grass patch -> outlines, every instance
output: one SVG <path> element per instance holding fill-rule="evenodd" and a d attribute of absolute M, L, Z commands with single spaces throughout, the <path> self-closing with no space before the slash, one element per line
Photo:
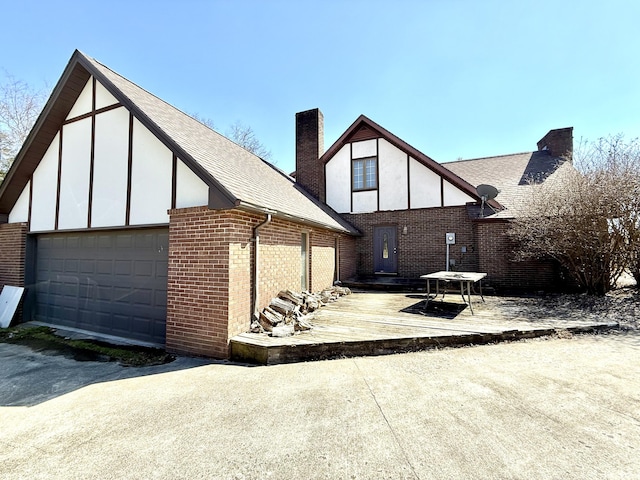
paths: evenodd
<path fill-rule="evenodd" d="M 41 327 L 16 327 L 5 329 L 0 329 L 0 342 L 23 345 L 46 354 L 59 354 L 80 361 L 115 361 L 124 366 L 131 366 L 136 367 L 165 364 L 172 361 L 176 358 L 161 349 L 140 346 L 116 345 L 96 340 L 74 340 L 56 335 L 53 328 L 39 326 Z"/>

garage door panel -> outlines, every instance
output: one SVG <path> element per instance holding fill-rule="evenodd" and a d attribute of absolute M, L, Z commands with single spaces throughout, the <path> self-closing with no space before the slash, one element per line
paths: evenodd
<path fill-rule="evenodd" d="M 150 277 L 154 274 L 154 262 L 146 260 L 133 260 L 134 269 L 133 267 L 135 276 Z"/>
<path fill-rule="evenodd" d="M 131 300 L 132 304 L 137 305 L 141 305 L 145 306 L 148 305 L 153 304 L 153 291 L 150 289 L 136 289 L 131 296 Z"/>
<path fill-rule="evenodd" d="M 78 249 L 80 242 L 80 241 L 79 237 L 75 236 L 68 236 L 66 239 L 66 248 L 71 249 Z"/>
<path fill-rule="evenodd" d="M 168 279 L 168 262 L 166 261 L 156 261 L 155 264 L 155 273 L 156 277 Z"/>
<path fill-rule="evenodd" d="M 95 260 L 91 260 L 85 259 L 87 260 L 81 260 L 79 263 L 79 273 L 84 274 L 95 273 L 96 267 Z"/>
<path fill-rule="evenodd" d="M 113 272 L 113 262 L 109 260 L 95 260 L 94 265 L 95 263 L 95 272 L 98 274 L 102 274 L 106 275 L 111 276 Z"/>
<path fill-rule="evenodd" d="M 97 238 L 98 248 L 103 249 L 111 249 L 113 245 L 113 240 L 115 239 L 111 236 L 107 235 L 99 235 Z"/>
<path fill-rule="evenodd" d="M 79 268 L 79 264 L 78 260 L 74 259 L 68 259 L 64 261 L 64 272 L 67 273 L 78 273 Z"/>
<path fill-rule="evenodd" d="M 49 270 L 54 273 L 63 273 L 64 271 L 64 260 L 60 259 L 52 258 L 49 263 Z"/>
<path fill-rule="evenodd" d="M 97 244 L 97 238 L 94 234 L 90 236 L 81 236 L 80 239 L 80 248 L 83 250 L 90 250 L 96 248 Z"/>
<path fill-rule="evenodd" d="M 36 319 L 50 323 L 158 343 L 164 343 L 166 328 L 166 293 L 168 260 L 168 238 L 167 229 L 123 232 L 93 232 L 48 234 L 37 237 L 36 262 Z"/>
<path fill-rule="evenodd" d="M 150 319 L 139 317 L 134 317 L 132 323 L 132 328 L 134 332 L 144 333 L 150 335 L 152 334 L 153 330 L 152 323 L 153 323 Z"/>
<path fill-rule="evenodd" d="M 131 261 L 129 260 L 116 260 L 114 263 L 114 274 L 116 275 L 120 275 L 127 276 L 131 275 Z"/>
<path fill-rule="evenodd" d="M 158 307 L 162 307 L 166 312 L 167 302 L 167 296 L 158 291 L 154 291 L 153 294 L 154 294 L 154 298 L 153 303 Z"/>

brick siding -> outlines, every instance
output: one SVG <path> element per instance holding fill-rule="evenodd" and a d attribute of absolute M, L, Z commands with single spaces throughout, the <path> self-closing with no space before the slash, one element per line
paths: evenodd
<path fill-rule="evenodd" d="M 488 273 L 486 282 L 500 291 L 549 291 L 570 290 L 572 286 L 563 281 L 557 263 L 551 260 L 525 261 L 516 261 L 515 256 L 516 243 L 507 234 L 509 226 L 508 221 L 476 221 L 479 256 L 479 270 Z"/>
<path fill-rule="evenodd" d="M 312 291 L 318 291 L 332 285 L 335 279 L 336 259 L 336 254 L 335 250 L 336 240 L 336 236 L 317 230 L 313 230 L 310 235 L 311 253 L 311 272 L 309 289 Z"/>
<path fill-rule="evenodd" d="M 5 285 L 18 286 L 24 286 L 25 272 L 25 260 L 26 238 L 28 227 L 26 223 L 0 224 L 0 291 Z"/>
<path fill-rule="evenodd" d="M 339 238 L 339 279 L 343 281 L 355 278 L 358 274 L 357 263 L 357 255 L 356 251 L 357 245 L 357 241 L 356 237 L 348 236 L 344 235 Z"/>
<path fill-rule="evenodd" d="M 488 274 L 484 283 L 493 287 L 499 292 L 570 291 L 576 286 L 567 281 L 557 263 L 551 260 L 519 261 L 515 259 L 515 243 L 506 235 L 509 221 L 473 221 L 469 217 L 465 206 L 395 211 L 387 211 L 343 216 L 363 233 L 362 237 L 341 240 L 340 276 L 344 280 L 358 276 L 374 275 L 373 239 L 375 226 L 392 226 L 396 228 L 398 255 L 398 277 L 416 278 L 423 274 L 446 269 L 446 254 L 445 233 L 456 232 L 456 243 L 450 247 L 450 258 L 456 263 L 449 270 L 456 271 L 480 271 Z M 464 246 L 467 252 L 461 251 Z"/>
<path fill-rule="evenodd" d="M 396 211 L 383 211 L 371 213 L 342 215 L 362 232 L 363 236 L 357 238 L 355 252 L 358 275 L 370 275 L 374 273 L 373 245 L 374 226 L 395 226 L 398 252 L 398 275 L 402 277 L 418 277 L 423 274 L 446 269 L 446 254 L 445 233 L 456 232 L 456 244 L 450 247 L 450 258 L 456 262 L 452 270 L 465 271 L 478 271 L 478 258 L 475 242 L 474 227 L 468 216 L 466 207 L 462 206 Z M 466 254 L 461 251 L 464 245 L 467 250 Z"/>
<path fill-rule="evenodd" d="M 252 316 L 253 255 L 253 228 L 265 220 L 263 216 L 235 210 L 217 211 L 201 207 L 170 210 L 167 327 L 167 348 L 172 351 L 218 358 L 228 358 L 229 338 L 248 330 Z M 332 284 L 335 272 L 335 234 L 321 229 L 311 228 L 274 218 L 260 230 L 259 281 L 259 308 L 266 306 L 279 291 L 284 289 L 301 290 L 301 235 L 308 232 L 310 283 L 313 289 L 319 290 Z"/>

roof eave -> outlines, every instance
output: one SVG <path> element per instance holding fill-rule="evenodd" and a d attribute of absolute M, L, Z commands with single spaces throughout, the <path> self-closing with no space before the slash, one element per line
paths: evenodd
<path fill-rule="evenodd" d="M 48 147 L 55 137 L 59 128 L 71 109 L 91 75 L 89 71 L 81 64 L 82 70 L 78 69 L 78 60 L 82 55 L 77 49 L 73 54 L 49 97 L 36 121 L 15 158 L 13 163 L 0 186 L 0 213 L 8 214 L 16 202 Z M 36 140 L 41 140 L 38 151 L 29 156 L 35 146 Z M 68 87 L 73 81 L 77 87 L 74 91 Z M 62 94 L 71 91 L 70 95 L 65 99 Z M 37 154 L 41 151 L 42 155 Z"/>
<path fill-rule="evenodd" d="M 344 227 L 340 228 L 320 222 L 318 222 L 296 216 L 277 210 L 256 205 L 243 201 L 239 201 L 237 208 L 244 211 L 252 213 L 271 214 L 273 217 L 299 224 L 329 230 L 337 233 L 355 236 L 361 235 L 360 232 L 350 230 Z"/>

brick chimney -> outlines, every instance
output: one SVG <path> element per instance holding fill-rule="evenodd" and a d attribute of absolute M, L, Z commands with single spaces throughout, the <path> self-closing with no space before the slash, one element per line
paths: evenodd
<path fill-rule="evenodd" d="M 319 159 L 324 152 L 324 142 L 323 113 L 318 109 L 313 109 L 307 111 L 296 113 L 296 172 L 295 176 L 296 182 L 307 190 L 310 194 L 324 202 L 325 198 L 324 173 L 324 166 L 320 164 Z"/>
<path fill-rule="evenodd" d="M 539 151 L 545 150 L 549 151 L 552 156 L 565 158 L 570 161 L 572 161 L 573 144 L 573 127 L 568 127 L 566 128 L 550 130 L 537 144 Z"/>

